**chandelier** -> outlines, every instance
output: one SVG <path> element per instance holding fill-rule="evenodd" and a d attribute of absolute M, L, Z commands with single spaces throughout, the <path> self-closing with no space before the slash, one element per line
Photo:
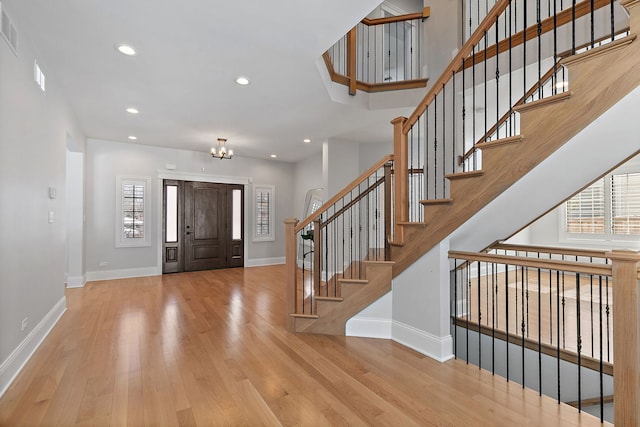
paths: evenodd
<path fill-rule="evenodd" d="M 231 159 L 234 154 L 232 149 L 226 150 L 226 139 L 222 138 L 217 138 L 217 149 L 214 147 L 211 148 L 211 155 L 213 158 L 224 159 Z"/>

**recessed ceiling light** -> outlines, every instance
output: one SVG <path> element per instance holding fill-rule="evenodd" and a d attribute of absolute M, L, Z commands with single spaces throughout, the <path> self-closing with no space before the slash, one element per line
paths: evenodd
<path fill-rule="evenodd" d="M 137 137 L 132 135 L 127 137 L 129 138 L 127 139 L 133 140 L 137 140 Z"/>
<path fill-rule="evenodd" d="M 133 114 L 138 114 L 139 112 L 139 110 L 135 108 L 131 107 L 126 109 L 127 112 Z"/>
<path fill-rule="evenodd" d="M 303 140 L 303 142 L 309 144 L 307 143 L 311 143 L 311 140 L 308 138 L 307 138 Z"/>
<path fill-rule="evenodd" d="M 275 154 L 271 154 L 270 156 L 271 158 L 275 158 L 278 156 Z"/>
<path fill-rule="evenodd" d="M 236 81 L 237 84 L 242 85 L 248 85 L 250 82 L 248 78 L 244 77 L 240 76 L 242 77 L 237 77 L 235 81 Z"/>
<path fill-rule="evenodd" d="M 116 50 L 125 55 L 130 56 L 135 56 L 137 52 L 136 51 L 132 46 L 125 44 L 118 44 L 115 46 Z"/>

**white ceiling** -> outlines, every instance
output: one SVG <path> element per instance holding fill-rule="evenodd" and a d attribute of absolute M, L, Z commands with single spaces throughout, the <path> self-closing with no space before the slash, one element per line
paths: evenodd
<path fill-rule="evenodd" d="M 137 143 L 207 152 L 218 137 L 227 138 L 237 155 L 264 158 L 277 153 L 278 160 L 297 161 L 319 151 L 323 141 L 331 137 L 367 142 L 391 141 L 391 118 L 411 113 L 410 109 L 370 110 L 364 107 L 332 102 L 317 64 L 323 52 L 379 4 L 380 0 L 267 1 L 169 0 L 4 0 L 3 5 L 15 22 L 21 37 L 29 40 L 36 48 L 39 63 L 47 77 L 47 84 L 61 87 L 87 137 L 129 143 L 127 136 L 136 135 Z M 134 58 L 119 54 L 113 47 L 119 43 L 132 44 L 139 53 Z M 238 86 L 233 80 L 242 75 L 252 79 L 249 87 Z M 124 112 L 132 105 L 141 112 L 134 116 Z M 303 144 L 303 138 L 312 138 L 312 144 Z"/>

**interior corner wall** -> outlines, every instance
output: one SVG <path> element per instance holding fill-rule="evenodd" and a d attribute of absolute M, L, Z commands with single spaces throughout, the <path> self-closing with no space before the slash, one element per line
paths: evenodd
<path fill-rule="evenodd" d="M 422 74 L 424 78 L 429 78 L 431 82 L 435 82 L 452 60 L 455 51 L 459 48 L 460 38 L 460 2 L 455 0 L 443 0 L 435 2 L 428 2 L 425 0 L 425 5 L 431 8 L 430 16 L 424 23 L 424 27 L 425 31 L 423 49 L 424 64 L 426 65 L 426 75 Z"/>
<path fill-rule="evenodd" d="M 213 160 L 208 152 L 200 152 L 90 139 L 87 144 L 87 254 L 86 258 L 88 278 L 159 274 L 161 270 L 158 260 L 161 242 L 157 241 L 157 231 L 151 235 L 151 247 L 115 248 L 115 216 L 116 176 L 151 177 L 151 213 L 147 216 L 151 230 L 158 230 L 159 183 L 158 172 L 166 171 L 166 164 L 177 166 L 172 172 L 211 176 L 252 178 L 252 184 L 275 185 L 275 241 L 253 242 L 251 226 L 253 220 L 252 185 L 247 186 L 245 198 L 245 239 L 247 243 L 246 261 L 259 263 L 263 260 L 282 259 L 284 255 L 284 219 L 293 215 L 294 164 L 285 162 L 255 159 L 236 155 L 232 161 Z"/>
<path fill-rule="evenodd" d="M 451 358 L 453 349 L 450 328 L 450 274 L 451 268 L 448 256 L 449 248 L 449 241 L 445 239 L 410 266 L 393 280 L 393 303 L 392 308 L 393 316 L 392 335 L 393 339 L 437 360 L 444 361 Z"/>
<path fill-rule="evenodd" d="M 335 138 L 331 138 L 323 144 L 323 186 L 326 200 L 339 192 L 346 186 L 359 176 L 359 145 L 357 142 L 342 140 Z"/>
<path fill-rule="evenodd" d="M 54 73 L 49 71 L 45 57 L 38 57 L 38 63 L 47 77 L 46 95 L 33 80 L 33 67 L 36 49 L 31 45 L 28 33 L 22 30 L 20 21 L 12 12 L 9 4 L 2 3 L 20 33 L 20 45 L 17 57 L 10 49 L 4 39 L 0 38 L 0 233 L 2 237 L 0 244 L 0 396 L 5 389 L 65 309 L 65 258 L 66 226 L 65 185 L 66 145 L 67 133 L 83 145 L 85 139 L 57 83 Z M 49 187 L 56 190 L 55 198 L 49 197 Z M 26 328 L 22 328 L 24 318 Z"/>
<path fill-rule="evenodd" d="M 380 143 L 359 143 L 359 174 L 363 173 L 388 154 L 393 154 L 393 141 L 389 140 L 388 142 Z"/>
<path fill-rule="evenodd" d="M 323 176 L 322 172 L 323 166 L 323 162 L 322 153 L 320 152 L 310 157 L 301 160 L 295 164 L 294 171 L 293 216 L 301 221 L 305 216 L 304 207 L 307 191 L 314 189 L 323 188 Z"/>

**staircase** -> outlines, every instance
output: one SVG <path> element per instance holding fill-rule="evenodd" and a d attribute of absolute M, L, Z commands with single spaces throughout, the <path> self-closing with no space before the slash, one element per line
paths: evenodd
<path fill-rule="evenodd" d="M 409 221 L 404 205 L 407 201 L 406 169 L 415 170 L 406 159 L 408 134 L 416 120 L 403 118 L 394 120 L 395 132 L 393 231 L 391 227 L 384 233 L 390 247 L 384 260 L 364 262 L 364 274 L 356 280 L 340 279 L 342 290 L 332 298 L 318 298 L 311 303 L 315 306 L 310 314 L 299 314 L 294 306 L 290 305 L 288 324 L 291 331 L 341 335 L 345 334 L 345 324 L 348 319 L 375 301 L 391 289 L 391 281 L 441 241 L 450 235 L 498 197 L 509 192 L 511 187 L 555 153 L 582 131 L 640 85 L 640 44 L 636 39 L 635 32 L 640 31 L 640 0 L 622 2 L 630 16 L 629 24 L 630 35 L 585 52 L 567 57 L 561 62 L 569 74 L 569 90 L 512 108 L 519 117 L 519 131 L 516 135 L 500 136 L 478 143 L 475 148 L 482 151 L 482 167 L 477 170 L 462 170 L 458 164 L 444 175 L 443 187 L 448 188 L 448 194 L 442 193 L 426 200 L 418 200 L 424 210 L 424 219 Z M 424 103 L 418 107 L 429 119 L 429 107 L 435 98 L 437 104 L 439 86 L 445 87 L 447 75 L 437 81 Z M 471 46 L 463 48 L 452 62 L 451 70 L 459 69 L 471 51 Z M 640 147 L 636 140 L 628 142 L 628 152 L 616 160 L 619 164 L 637 152 Z M 497 2 L 493 16 L 485 18 L 487 29 L 500 13 L 496 8 L 504 8 L 508 2 Z M 479 43 L 483 35 L 473 34 L 466 45 Z M 554 177 L 549 175 L 541 185 L 554 186 Z M 524 226 L 532 219 L 523 219 L 511 232 Z M 289 224 L 294 241 L 287 246 L 295 245 L 294 225 L 293 221 Z M 543 209 L 550 209 L 563 200 L 556 199 Z M 438 158 L 438 143 L 444 145 L 445 141 L 437 141 L 433 158 Z M 594 180 L 607 171 L 600 171 L 589 179 Z M 440 148 L 443 164 L 447 148 Z M 297 292 L 295 286 L 288 291 L 290 297 Z M 528 197 L 520 194 L 521 204 Z M 429 165 L 420 165 L 426 172 Z M 493 241 L 505 236 L 493 236 Z M 606 142 L 601 148 L 606 151 Z M 583 187 L 571 189 L 579 191 Z"/>

